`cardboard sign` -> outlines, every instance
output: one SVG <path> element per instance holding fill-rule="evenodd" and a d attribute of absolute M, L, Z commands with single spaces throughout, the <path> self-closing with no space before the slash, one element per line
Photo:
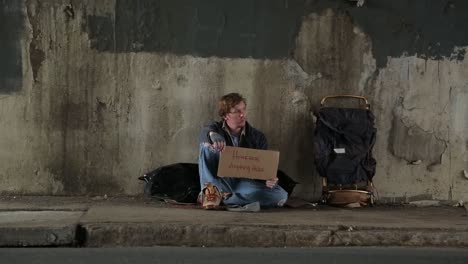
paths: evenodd
<path fill-rule="evenodd" d="M 242 178 L 261 179 L 266 180 L 276 178 L 279 160 L 279 152 L 277 151 L 252 149 L 226 146 L 220 156 L 220 161 L 218 167 L 218 177 L 231 177 Z"/>

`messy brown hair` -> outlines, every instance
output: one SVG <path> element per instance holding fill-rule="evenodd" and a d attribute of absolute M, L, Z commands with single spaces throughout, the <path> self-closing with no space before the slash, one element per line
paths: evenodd
<path fill-rule="evenodd" d="M 231 108 L 232 108 L 241 102 L 243 102 L 247 104 L 246 100 L 241 94 L 237 93 L 230 93 L 223 96 L 219 99 L 218 106 L 218 113 L 220 117 L 224 117 L 227 113 L 229 113 Z"/>

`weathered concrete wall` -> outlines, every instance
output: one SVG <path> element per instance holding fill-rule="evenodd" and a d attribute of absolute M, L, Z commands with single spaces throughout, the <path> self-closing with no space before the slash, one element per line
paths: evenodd
<path fill-rule="evenodd" d="M 468 169 L 468 60 L 464 56 L 468 43 L 468 37 L 463 33 L 468 25 L 464 18 L 468 5 L 465 1 L 368 1 L 359 9 L 350 1 L 261 0 L 249 1 L 129 0 L 23 1 L 1 0 L 0 12 L 0 192 L 9 193 L 66 195 L 139 194 L 143 185 L 135 179 L 143 173 L 159 166 L 177 162 L 195 162 L 198 154 L 197 136 L 202 125 L 215 117 L 216 98 L 228 92 L 237 91 L 248 97 L 249 121 L 267 134 L 271 148 L 281 150 L 280 168 L 300 182 L 294 194 L 307 199 L 316 199 L 320 194 L 320 181 L 313 164 L 313 111 L 317 110 L 321 97 L 332 94 L 355 94 L 367 96 L 375 113 L 378 137 L 374 152 L 378 163 L 375 181 L 380 197 L 400 199 L 468 199 L 468 181 L 463 176 L 463 170 Z"/>

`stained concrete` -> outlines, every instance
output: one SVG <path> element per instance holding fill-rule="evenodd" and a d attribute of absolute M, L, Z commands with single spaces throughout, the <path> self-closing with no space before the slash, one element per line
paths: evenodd
<path fill-rule="evenodd" d="M 83 214 L 83 212 L 75 211 L 0 211 L 0 246 L 70 246 L 76 244 L 76 232 L 78 220 Z"/>
<path fill-rule="evenodd" d="M 1 11 L 8 23 L 21 19 L 20 27 L 0 27 L 11 51 L 0 54 L 10 59 L 0 61 L 1 69 L 21 65 L 21 76 L 15 75 L 15 86 L 4 82 L 11 74 L 5 71 L 0 74 L 0 192 L 14 194 L 83 195 L 125 194 L 133 196 L 142 192 L 142 184 L 136 177 L 159 166 L 180 162 L 195 162 L 198 154 L 197 135 L 203 123 L 217 118 L 215 111 L 217 97 L 236 90 L 247 97 L 249 119 L 254 126 L 265 132 L 272 149 L 280 150 L 280 168 L 300 183 L 293 195 L 312 200 L 319 198 L 321 187 L 313 162 L 314 111 L 318 110 L 321 97 L 332 94 L 355 94 L 367 96 L 375 114 L 378 134 L 374 151 L 377 161 L 377 174 L 374 179 L 380 199 L 412 200 L 419 198 L 445 200 L 468 199 L 468 181 L 461 175 L 468 163 L 467 114 L 468 61 L 464 56 L 468 43 L 465 34 L 459 34 L 467 22 L 463 19 L 467 4 L 463 1 L 450 1 L 410 3 L 406 1 L 368 1 L 360 9 L 348 1 L 243 1 L 234 7 L 230 1 L 141 1 L 137 3 L 122 0 L 61 2 L 28 0 L 23 2 L 6 1 Z"/>
<path fill-rule="evenodd" d="M 22 197 L 3 197 L 0 201 L 0 246 L 69 246 L 92 247 L 166 246 L 227 247 L 306 247 L 329 246 L 395 246 L 418 247 L 468 247 L 468 235 L 467 216 L 465 208 L 442 205 L 436 207 L 390 206 L 381 206 L 351 209 L 318 205 L 293 209 L 289 208 L 262 210 L 256 213 L 221 211 L 209 211 L 186 205 L 171 205 L 131 198 L 121 198 L 93 199 L 86 197 Z"/>

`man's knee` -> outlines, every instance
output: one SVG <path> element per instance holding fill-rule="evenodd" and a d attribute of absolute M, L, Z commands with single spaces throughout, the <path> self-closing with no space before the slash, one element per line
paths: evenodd
<path fill-rule="evenodd" d="M 275 207 L 283 207 L 286 202 L 288 198 L 288 194 L 285 190 L 280 187 L 279 186 L 276 194 L 272 202 L 272 206 Z"/>
<path fill-rule="evenodd" d="M 218 160 L 219 158 L 219 152 L 215 150 L 212 146 L 212 144 L 204 142 L 206 143 L 200 143 L 200 158 L 202 158 L 206 160 Z"/>
<path fill-rule="evenodd" d="M 200 143 L 200 148 L 201 152 L 210 155 L 219 155 L 219 152 L 214 148 L 212 144 L 207 142 L 202 142 L 204 143 Z"/>
<path fill-rule="evenodd" d="M 285 204 L 287 200 L 287 197 L 281 199 L 277 202 L 276 206 L 279 207 L 283 207 Z"/>

